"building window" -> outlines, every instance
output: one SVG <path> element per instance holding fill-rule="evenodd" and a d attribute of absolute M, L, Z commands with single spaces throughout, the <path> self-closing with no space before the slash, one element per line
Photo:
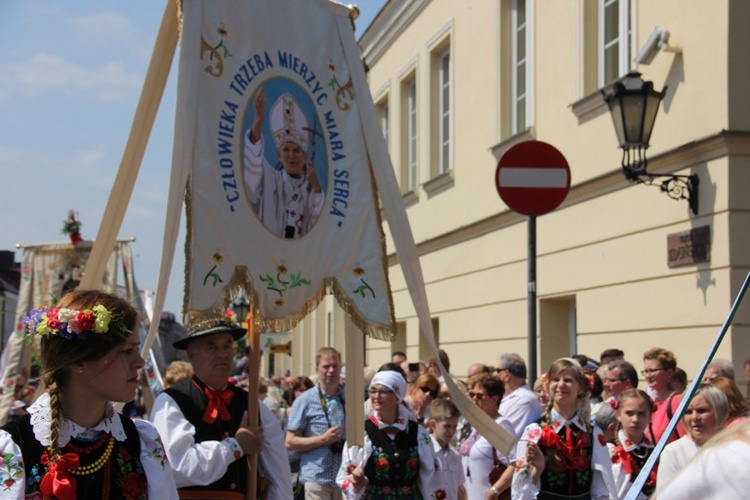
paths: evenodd
<path fill-rule="evenodd" d="M 446 173 L 451 167 L 451 155 L 452 145 L 451 130 L 452 118 L 451 95 L 451 70 L 450 49 L 446 49 L 438 56 L 438 81 L 439 103 L 438 107 L 439 119 L 439 128 L 438 139 L 439 151 L 438 174 Z"/>
<path fill-rule="evenodd" d="M 413 80 L 408 86 L 407 108 L 408 116 L 407 138 L 408 142 L 407 155 L 408 178 L 407 187 L 409 191 L 414 191 L 417 184 L 417 99 L 416 80 Z"/>
<path fill-rule="evenodd" d="M 631 67 L 630 56 L 631 38 L 632 34 L 631 25 L 631 9 L 629 0 L 599 0 L 599 87 L 602 87 L 618 79 L 627 73 Z"/>
<path fill-rule="evenodd" d="M 528 0 L 514 0 L 512 11 L 512 67 L 512 133 L 516 134 L 526 130 L 529 124 L 529 79 L 530 66 L 528 58 L 529 52 L 529 42 L 530 32 L 527 20 Z"/>
<path fill-rule="evenodd" d="M 529 133 L 534 124 L 534 20 L 535 0 L 500 0 L 500 77 L 500 105 L 499 109 L 500 131 L 500 140 L 502 141 L 519 134 Z"/>
<path fill-rule="evenodd" d="M 389 108 L 387 99 L 384 99 L 378 103 L 377 108 L 378 118 L 380 125 L 381 131 L 383 135 L 387 149 L 389 145 Z"/>
<path fill-rule="evenodd" d="M 404 160 L 405 168 L 402 179 L 403 184 L 402 189 L 403 192 L 412 192 L 416 190 L 417 184 L 417 170 L 418 166 L 417 161 L 417 85 L 416 78 L 413 78 L 405 83 L 405 120 L 406 124 L 404 137 L 405 143 L 405 156 Z"/>

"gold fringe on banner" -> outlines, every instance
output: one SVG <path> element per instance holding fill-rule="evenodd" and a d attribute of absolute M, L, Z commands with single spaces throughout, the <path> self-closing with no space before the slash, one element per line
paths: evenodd
<path fill-rule="evenodd" d="M 349 316 L 354 324 L 370 337 L 381 340 L 391 341 L 395 339 L 393 324 L 377 324 L 366 321 L 359 313 L 354 304 L 341 288 L 336 280 L 330 278 L 325 280 L 322 286 L 311 296 L 307 299 L 300 310 L 295 314 L 278 319 L 264 318 L 257 306 L 259 302 L 257 293 L 253 286 L 251 277 L 246 266 L 236 266 L 233 275 L 224 287 L 217 300 L 211 308 L 203 310 L 187 310 L 185 317 L 185 326 L 190 330 L 196 330 L 206 328 L 215 324 L 216 319 L 222 316 L 224 311 L 233 300 L 242 292 L 249 300 L 253 317 L 254 328 L 260 332 L 282 332 L 291 330 L 299 324 L 302 319 L 317 308 L 326 295 L 332 293 L 340 306 Z"/>

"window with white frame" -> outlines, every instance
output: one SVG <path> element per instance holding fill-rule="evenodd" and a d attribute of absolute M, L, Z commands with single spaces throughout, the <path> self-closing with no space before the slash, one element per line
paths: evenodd
<path fill-rule="evenodd" d="M 406 109 L 407 113 L 407 149 L 406 153 L 407 162 L 406 191 L 410 192 L 415 190 L 417 186 L 417 93 L 416 78 L 407 83 L 407 89 Z"/>
<path fill-rule="evenodd" d="M 385 140 L 386 146 L 387 148 L 389 144 L 389 107 L 387 99 L 384 99 L 379 102 L 377 107 L 378 115 L 381 131 Z"/>
<path fill-rule="evenodd" d="M 451 135 L 452 121 L 451 92 L 451 60 L 450 49 L 448 48 L 441 52 L 438 58 L 438 85 L 439 99 L 438 104 L 439 122 L 439 130 L 438 135 L 439 152 L 438 173 L 441 174 L 447 172 L 451 167 L 451 161 L 452 139 Z"/>
<path fill-rule="evenodd" d="M 528 17 L 530 0 L 513 0 L 512 11 L 512 31 L 513 35 L 512 44 L 512 134 L 520 133 L 530 126 L 531 112 L 530 88 L 531 80 L 531 65 L 529 60 L 531 53 L 530 49 L 531 31 Z"/>
<path fill-rule="evenodd" d="M 630 0 L 599 0 L 599 66 L 599 86 L 602 87 L 618 79 L 629 71 L 631 67 L 630 59 L 632 30 L 631 29 L 631 9 Z"/>

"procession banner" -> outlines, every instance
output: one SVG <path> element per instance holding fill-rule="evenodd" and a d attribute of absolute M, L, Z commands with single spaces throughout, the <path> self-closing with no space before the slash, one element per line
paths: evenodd
<path fill-rule="evenodd" d="M 251 2 L 207 2 L 184 0 L 178 109 L 189 110 L 177 124 L 174 169 L 190 169 L 187 196 L 186 290 L 185 299 L 186 325 L 194 328 L 216 316 L 240 289 L 251 299 L 256 330 L 281 332 L 291 329 L 330 292 L 364 332 L 376 338 L 391 339 L 394 321 L 379 208 L 362 127 L 359 99 L 371 99 L 366 85 L 354 86 L 351 71 L 363 72 L 347 7 L 324 0 L 255 0 Z"/>
<path fill-rule="evenodd" d="M 8 420 L 10 407 L 13 401 L 13 389 L 19 375 L 28 378 L 31 361 L 31 350 L 36 348 L 25 343 L 22 319 L 34 308 L 41 306 L 53 306 L 64 294 L 77 288 L 85 271 L 93 243 L 92 241 L 79 241 L 74 245 L 68 242 L 24 246 L 21 272 L 21 276 L 15 320 L 15 329 L 9 338 L 2 357 L 4 364 L 0 368 L 0 374 L 5 389 L 0 397 L 0 425 Z M 112 292 L 117 281 L 116 270 L 116 254 L 112 252 L 105 268 L 101 289 Z"/>

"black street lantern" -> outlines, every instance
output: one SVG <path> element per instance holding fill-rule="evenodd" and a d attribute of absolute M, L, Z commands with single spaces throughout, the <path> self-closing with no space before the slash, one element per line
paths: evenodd
<path fill-rule="evenodd" d="M 235 300 L 231 302 L 231 305 L 233 310 L 237 316 L 239 323 L 242 324 L 246 321 L 250 308 L 250 303 L 244 295 L 240 294 Z"/>
<path fill-rule="evenodd" d="M 698 213 L 698 177 L 695 173 L 689 176 L 665 174 L 652 174 L 647 171 L 647 160 L 646 153 L 660 103 L 666 92 L 666 86 L 662 92 L 654 91 L 653 82 L 644 82 L 639 72 L 629 72 L 624 79 L 613 84 L 609 91 L 602 91 L 603 97 L 609 108 L 620 146 L 623 150 L 622 163 L 623 174 L 631 182 L 653 185 L 657 179 L 665 179 L 658 186 L 673 199 L 687 199 L 693 215 Z"/>

